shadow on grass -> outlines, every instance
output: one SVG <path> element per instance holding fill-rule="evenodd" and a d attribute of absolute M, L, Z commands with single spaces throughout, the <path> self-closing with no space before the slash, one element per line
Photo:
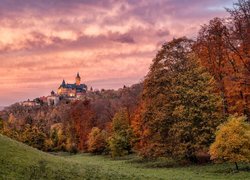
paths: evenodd
<path fill-rule="evenodd" d="M 126 163 L 134 164 L 139 166 L 143 168 L 169 168 L 184 167 L 188 166 L 187 162 L 183 161 L 178 161 L 168 158 L 149 159 L 147 159 L 139 157 L 136 157 L 132 159 L 127 161 Z"/>
<path fill-rule="evenodd" d="M 164 157 L 156 159 L 155 160 L 142 158 L 143 157 L 134 156 L 134 157 L 127 161 L 126 162 L 134 165 L 141 168 L 150 168 L 148 169 L 154 168 L 158 168 L 156 169 L 163 168 L 188 168 L 193 171 L 194 170 L 198 170 L 199 167 L 200 171 L 205 171 L 209 173 L 228 174 L 240 172 L 250 172 L 250 164 L 242 163 L 239 164 L 239 171 L 235 170 L 234 164 L 225 163 L 221 164 L 215 164 L 211 162 L 209 163 L 204 163 L 200 164 L 196 163 L 192 163 L 188 161 L 182 160 L 176 160 L 169 158 Z"/>
<path fill-rule="evenodd" d="M 61 156 L 65 157 L 66 156 L 70 156 L 77 155 L 77 153 L 72 153 L 60 151 L 56 152 L 47 152 L 50 154 L 57 156 Z"/>
<path fill-rule="evenodd" d="M 235 166 L 233 165 L 235 164 L 230 164 L 229 163 L 221 165 L 221 167 L 215 170 L 214 170 L 210 172 L 217 173 L 225 173 L 230 174 L 230 173 L 234 174 L 232 173 L 246 172 L 250 172 L 250 168 L 249 164 L 239 164 L 239 170 L 236 170 Z"/>

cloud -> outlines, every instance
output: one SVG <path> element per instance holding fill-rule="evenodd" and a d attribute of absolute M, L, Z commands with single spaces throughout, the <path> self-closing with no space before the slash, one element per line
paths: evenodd
<path fill-rule="evenodd" d="M 14 0 L 0 0 L 0 85 L 0 105 L 4 105 L 28 98 L 45 95 L 53 89 L 56 90 L 62 79 L 73 82 L 75 73 L 79 71 L 83 77 L 83 81 L 95 88 L 118 88 L 124 85 L 130 85 L 139 81 L 147 74 L 149 66 L 157 51 L 163 43 L 170 40 L 174 37 L 184 36 L 194 37 L 202 24 L 207 23 L 210 18 L 217 16 L 223 17 L 227 14 L 223 9 L 224 6 L 232 5 L 232 0 L 211 0 L 207 1 L 195 0 L 142 0 L 138 1 L 134 0 L 74 0 L 70 1 L 66 0 L 28 0 L 24 1 Z"/>
<path fill-rule="evenodd" d="M 116 41 L 123 43 L 129 43 L 134 44 L 135 42 L 134 38 L 127 34 L 123 34 L 125 35 L 122 35 L 115 40 Z"/>

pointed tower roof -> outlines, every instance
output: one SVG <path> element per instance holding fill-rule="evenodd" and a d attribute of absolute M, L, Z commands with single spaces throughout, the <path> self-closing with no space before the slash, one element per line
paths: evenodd
<path fill-rule="evenodd" d="M 76 77 L 79 78 L 80 78 L 79 72 L 78 72 Z"/>
<path fill-rule="evenodd" d="M 66 85 L 64 78 L 60 87 L 65 87 Z"/>
<path fill-rule="evenodd" d="M 52 89 L 51 94 L 52 96 L 56 94 L 55 93 Z"/>

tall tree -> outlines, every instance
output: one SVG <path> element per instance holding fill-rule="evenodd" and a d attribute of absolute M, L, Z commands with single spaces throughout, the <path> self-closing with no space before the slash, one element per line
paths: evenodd
<path fill-rule="evenodd" d="M 147 157 L 170 156 L 192 159 L 197 151 L 208 149 L 209 144 L 213 141 L 213 135 L 216 128 L 221 121 L 220 114 L 220 98 L 214 94 L 214 79 L 202 68 L 197 60 L 194 56 L 191 48 L 194 43 L 186 38 L 179 38 L 163 45 L 161 50 L 157 53 L 149 72 L 145 80 L 142 101 L 141 115 L 137 115 L 138 120 L 133 125 L 134 129 L 139 132 L 139 147 L 140 154 Z"/>
<path fill-rule="evenodd" d="M 238 95 L 243 103 L 242 104 L 243 113 L 247 116 L 250 122 L 250 0 L 238 0 L 234 5 L 232 9 L 227 9 L 230 15 L 228 26 L 230 30 L 230 34 L 227 39 L 227 43 L 231 46 L 229 46 L 234 56 L 237 61 L 237 63 L 240 68 L 238 74 L 236 78 L 237 84 L 239 91 Z"/>
<path fill-rule="evenodd" d="M 248 0 L 238 0 L 238 2 L 234 3 L 234 5 L 232 9 L 227 8 L 227 10 L 230 14 L 229 22 L 230 22 L 229 26 L 231 31 L 231 35 L 227 42 L 228 42 L 230 46 L 232 51 L 238 56 L 242 63 L 245 69 L 250 72 L 250 62 L 249 64 L 250 58 L 250 1 Z"/>
<path fill-rule="evenodd" d="M 99 154 L 103 153 L 107 148 L 107 132 L 98 128 L 99 127 L 93 127 L 91 131 L 88 136 L 88 150 L 90 153 Z"/>
<path fill-rule="evenodd" d="M 110 136 L 108 141 L 110 150 L 112 155 L 112 157 L 121 156 L 131 153 L 132 147 L 132 130 L 129 124 L 129 119 L 127 110 L 123 109 L 120 110 L 120 111 L 116 113 L 112 121 L 112 125 L 111 136 Z"/>
<path fill-rule="evenodd" d="M 223 20 L 219 18 L 215 18 L 210 21 L 208 25 L 204 25 L 199 32 L 196 44 L 195 44 L 194 48 L 196 52 L 202 63 L 207 69 L 214 77 L 216 79 L 217 85 L 223 101 L 223 111 L 224 115 L 228 115 L 228 100 L 226 96 L 227 95 L 226 88 L 226 79 L 230 73 L 233 64 L 235 69 L 236 68 L 233 60 L 231 59 L 230 54 L 226 40 L 225 40 L 228 35 L 228 29 L 226 25 L 224 25 Z"/>
<path fill-rule="evenodd" d="M 79 150 L 87 150 L 87 141 L 88 135 L 90 132 L 92 128 L 96 126 L 96 119 L 94 111 L 93 111 L 91 106 L 90 101 L 87 100 L 83 101 L 77 101 L 71 104 L 71 126 L 72 126 L 76 136 L 77 146 Z"/>

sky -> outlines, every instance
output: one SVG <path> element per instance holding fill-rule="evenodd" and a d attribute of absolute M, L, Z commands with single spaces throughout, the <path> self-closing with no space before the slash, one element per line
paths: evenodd
<path fill-rule="evenodd" d="M 5 106 L 20 101 L 48 95 L 52 89 L 56 91 L 64 78 L 67 83 L 74 83 L 77 71 L 82 78 L 82 82 L 95 89 L 117 89 L 125 85 L 129 86 L 142 81 L 148 71 L 152 60 L 163 43 L 177 37 L 186 36 L 194 39 L 200 27 L 215 17 L 227 17 L 224 7 L 232 7 L 234 0 L 69 0 L 0 0 L 0 106 Z"/>

